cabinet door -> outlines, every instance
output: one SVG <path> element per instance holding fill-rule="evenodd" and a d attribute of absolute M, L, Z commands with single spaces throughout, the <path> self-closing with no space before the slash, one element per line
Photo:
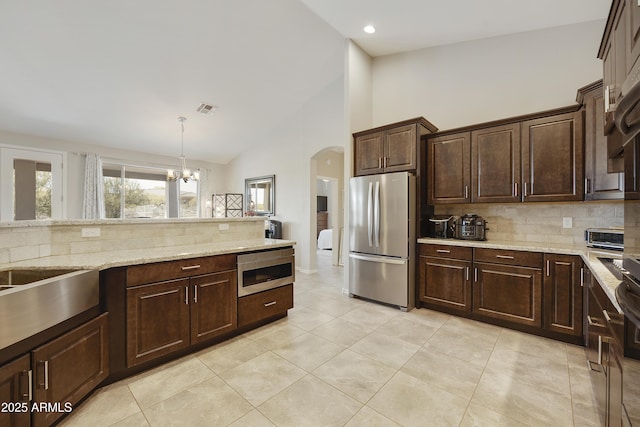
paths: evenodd
<path fill-rule="evenodd" d="M 584 159 L 584 145 L 582 111 L 572 113 L 561 114 L 544 118 L 525 121 L 522 125 L 522 150 L 523 188 L 524 201 L 574 201 L 583 199 Z"/>
<path fill-rule="evenodd" d="M 363 135 L 355 138 L 355 170 L 354 175 L 356 176 L 382 173 L 383 171 L 382 163 L 383 159 L 383 132 L 379 132 L 367 135 Z"/>
<path fill-rule="evenodd" d="M 416 134 L 416 125 L 412 124 L 406 126 L 400 127 L 386 131 L 384 138 L 384 151 L 383 164 L 385 173 L 403 171 L 416 170 L 417 141 Z"/>
<path fill-rule="evenodd" d="M 26 403 L 26 408 L 19 406 L 20 411 L 16 410 L 0 411 L 0 425 L 10 427 L 28 427 L 30 423 L 29 379 L 30 363 L 30 357 L 28 354 L 0 367 L 0 403 L 13 404 L 21 405 Z M 26 411 L 21 410 L 26 409 Z"/>
<path fill-rule="evenodd" d="M 471 135 L 471 175 L 472 189 L 471 194 L 472 202 L 519 202 L 521 198 L 520 124 L 518 123 L 502 126 L 473 131 Z"/>
<path fill-rule="evenodd" d="M 612 160 L 608 158 L 607 139 L 604 134 L 604 94 L 602 88 L 599 87 L 584 96 L 585 110 L 585 200 L 614 199 L 622 199 L 624 195 L 624 173 L 608 173 L 609 169 L 621 170 L 618 163 L 622 161 L 622 156 Z"/>
<path fill-rule="evenodd" d="M 428 139 L 428 200 L 429 204 L 466 203 L 471 202 L 470 191 L 470 132 L 432 138 Z"/>
<path fill-rule="evenodd" d="M 544 326 L 547 330 L 575 336 L 582 336 L 582 296 L 581 277 L 582 261 L 580 257 L 564 255 L 545 254 L 544 299 Z"/>
<path fill-rule="evenodd" d="M 236 329 L 237 325 L 237 270 L 198 276 L 191 279 L 193 292 L 190 314 L 191 318 L 191 344 L 205 341 Z"/>
<path fill-rule="evenodd" d="M 48 402 L 63 405 L 59 409 L 63 411 L 71 409 L 64 406 L 67 402 L 74 405 L 99 385 L 108 375 L 109 362 L 108 357 L 107 312 L 93 320 L 36 349 L 32 353 L 32 367 L 34 374 L 34 389 L 33 398 L 34 402 Z M 32 413 L 33 426 L 48 426 L 65 412 L 45 411 Z"/>
<path fill-rule="evenodd" d="M 131 367 L 189 346 L 190 338 L 190 325 L 188 293 L 189 289 L 189 279 L 178 279 L 170 281 L 156 283 L 127 289 L 127 366 Z"/>
<path fill-rule="evenodd" d="M 541 300 L 542 292 L 542 272 L 538 269 L 496 264 L 474 263 L 473 307 L 472 312 L 485 317 L 504 320 L 512 323 L 532 326 L 540 328 L 542 324 Z"/>
<path fill-rule="evenodd" d="M 420 301 L 425 303 L 448 308 L 458 311 L 465 312 L 470 312 L 471 308 L 471 282 L 470 278 L 471 268 L 471 262 L 462 260 L 430 257 L 419 256 L 420 268 L 419 272 L 420 294 Z"/>
<path fill-rule="evenodd" d="M 632 200 L 640 199 L 640 139 L 636 138 L 635 140 L 629 142 L 626 146 L 624 150 L 625 174 L 625 199 Z"/>
<path fill-rule="evenodd" d="M 640 5 L 637 0 L 626 0 L 627 4 L 627 12 L 629 16 L 629 30 L 628 28 L 629 38 L 627 48 L 627 73 L 629 73 L 640 55 Z"/>

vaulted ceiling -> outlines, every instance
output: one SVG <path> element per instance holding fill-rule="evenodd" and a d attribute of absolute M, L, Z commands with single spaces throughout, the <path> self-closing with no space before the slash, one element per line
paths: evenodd
<path fill-rule="evenodd" d="M 372 56 L 591 20 L 606 18 L 610 1 L 601 0 L 538 0 L 531 2 L 496 0 L 443 2 L 432 0 L 119 0 L 92 2 L 84 0 L 42 0 L 22 1 L 0 0 L 0 130 L 173 156 L 179 154 L 180 128 L 177 118 L 185 115 L 185 152 L 186 156 L 223 164 L 262 140 L 260 136 L 286 122 L 304 103 L 337 78 L 341 78 L 344 38 L 351 38 Z M 219 106 L 213 115 L 203 115 L 195 111 L 202 102 Z M 375 24 L 378 32 L 369 36 L 361 31 L 365 24 Z"/>

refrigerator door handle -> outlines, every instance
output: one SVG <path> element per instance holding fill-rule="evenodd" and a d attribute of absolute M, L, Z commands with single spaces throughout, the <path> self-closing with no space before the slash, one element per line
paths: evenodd
<path fill-rule="evenodd" d="M 367 220 L 368 242 L 369 246 L 373 246 L 373 242 L 372 238 L 373 232 L 373 183 L 369 182 L 368 190 L 367 211 Z"/>
<path fill-rule="evenodd" d="M 380 187 L 380 182 L 376 181 L 375 185 L 374 200 L 374 242 L 376 248 L 380 246 Z"/>
<path fill-rule="evenodd" d="M 399 265 L 403 265 L 407 263 L 407 259 L 401 258 L 394 258 L 377 256 L 373 256 L 351 253 L 350 252 L 349 257 L 358 260 L 367 261 L 381 263 L 394 264 Z"/>

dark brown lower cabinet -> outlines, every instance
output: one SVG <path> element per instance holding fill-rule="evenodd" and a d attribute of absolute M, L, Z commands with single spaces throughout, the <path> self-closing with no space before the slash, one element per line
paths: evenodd
<path fill-rule="evenodd" d="M 237 299 L 236 270 L 227 271 L 127 288 L 127 366 L 132 367 L 144 363 L 234 330 L 237 326 Z"/>
<path fill-rule="evenodd" d="M 583 334 L 582 325 L 583 321 L 582 300 L 582 260 L 579 256 L 548 254 L 544 254 L 545 271 L 543 284 L 544 288 L 544 328 L 550 331 L 579 337 Z"/>
<path fill-rule="evenodd" d="M 419 299 L 424 306 L 431 307 L 442 307 L 468 314 L 471 310 L 472 295 L 471 291 L 472 248 L 465 248 L 441 245 L 421 245 L 419 261 Z"/>
<path fill-rule="evenodd" d="M 10 427 L 28 427 L 30 424 L 30 403 L 29 398 L 30 382 L 30 357 L 28 354 L 0 367 L 0 404 L 7 405 L 0 410 L 0 425 Z"/>
<path fill-rule="evenodd" d="M 493 319 L 498 319 L 512 323 L 531 326 L 539 328 L 542 326 L 542 271 L 537 268 L 485 263 L 474 263 L 473 305 L 472 312 L 477 315 Z"/>
<path fill-rule="evenodd" d="M 31 366 L 34 384 L 32 405 L 52 404 L 54 410 L 50 407 L 43 411 L 32 411 L 32 426 L 48 426 L 67 412 L 85 396 L 98 386 L 108 375 L 109 371 L 107 325 L 107 313 L 102 315 L 32 351 L 31 358 Z"/>
<path fill-rule="evenodd" d="M 263 320 L 286 314 L 287 310 L 293 307 L 293 286 L 292 284 L 238 298 L 238 326 L 242 327 L 257 323 Z"/>

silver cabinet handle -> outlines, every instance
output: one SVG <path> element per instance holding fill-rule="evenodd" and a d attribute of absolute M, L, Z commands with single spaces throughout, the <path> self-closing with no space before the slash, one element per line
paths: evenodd
<path fill-rule="evenodd" d="M 386 168 L 388 167 L 388 157 L 385 156 L 383 159 L 383 167 Z"/>
<path fill-rule="evenodd" d="M 496 255 L 496 258 L 504 259 L 508 259 L 513 260 L 514 258 L 514 256 L 500 255 Z"/>
<path fill-rule="evenodd" d="M 518 184 L 516 181 L 514 184 L 514 196 L 517 197 L 518 195 Z"/>
<path fill-rule="evenodd" d="M 607 309 L 603 310 L 603 314 L 607 322 L 611 322 L 611 320 L 610 315 L 609 315 L 607 310 L 605 310 Z"/>
<path fill-rule="evenodd" d="M 523 196 L 526 197 L 527 197 L 527 182 L 524 182 L 523 187 Z"/>
<path fill-rule="evenodd" d="M 585 194 L 588 193 L 590 193 L 590 180 L 589 178 L 585 178 L 584 186 L 584 190 Z"/>
<path fill-rule="evenodd" d="M 476 268 L 474 268 L 474 282 L 477 282 L 478 280 L 478 269 Z"/>
<path fill-rule="evenodd" d="M 600 323 L 594 320 L 593 319 L 589 314 L 587 317 L 588 325 L 590 326 L 594 326 L 603 327 L 606 325 L 603 325 Z"/>
<path fill-rule="evenodd" d="M 469 190 L 468 185 L 465 185 L 465 199 L 468 199 L 469 197 Z"/>
<path fill-rule="evenodd" d="M 30 402 L 32 399 L 32 369 L 27 371 L 23 371 L 20 376 L 21 380 L 19 385 L 20 391 L 24 390 L 24 382 L 23 380 L 26 376 L 27 383 L 26 387 L 27 391 L 20 393 L 20 398 L 24 401 Z"/>
<path fill-rule="evenodd" d="M 583 287 L 584 287 L 584 267 L 581 267 L 580 272 L 580 286 Z"/>
<path fill-rule="evenodd" d="M 440 253 L 450 253 L 450 250 L 438 249 L 437 248 L 437 252 Z"/>
<path fill-rule="evenodd" d="M 598 337 L 598 356 L 597 363 L 600 365 L 602 365 L 602 352 L 603 354 L 602 347 L 602 337 L 600 334 Z"/>
<path fill-rule="evenodd" d="M 184 271 L 192 270 L 197 269 L 201 267 L 200 265 L 192 265 L 190 266 L 185 266 L 181 267 L 181 270 Z"/>
<path fill-rule="evenodd" d="M 188 305 L 189 303 L 188 298 L 189 300 L 189 291 L 188 286 L 185 286 L 185 304 Z"/>
<path fill-rule="evenodd" d="M 546 275 L 549 276 L 550 276 L 550 260 L 547 260 L 546 263 Z"/>
<path fill-rule="evenodd" d="M 466 275 L 466 281 L 470 280 L 469 279 L 469 267 L 467 267 L 469 266 L 465 267 Z"/>
<path fill-rule="evenodd" d="M 379 157 L 379 164 L 378 169 L 382 169 L 382 158 Z"/>
<path fill-rule="evenodd" d="M 197 303 L 198 298 L 198 294 L 197 289 L 198 289 L 198 285 L 195 285 L 194 288 L 194 303 Z"/>
<path fill-rule="evenodd" d="M 48 390 L 49 388 L 49 379 L 48 364 L 48 360 L 46 360 L 42 362 L 44 367 L 44 382 L 43 387 L 44 385 L 44 390 Z"/>
<path fill-rule="evenodd" d="M 276 301 L 270 301 L 272 302 L 264 303 L 264 307 L 268 307 L 271 306 L 276 305 Z"/>

